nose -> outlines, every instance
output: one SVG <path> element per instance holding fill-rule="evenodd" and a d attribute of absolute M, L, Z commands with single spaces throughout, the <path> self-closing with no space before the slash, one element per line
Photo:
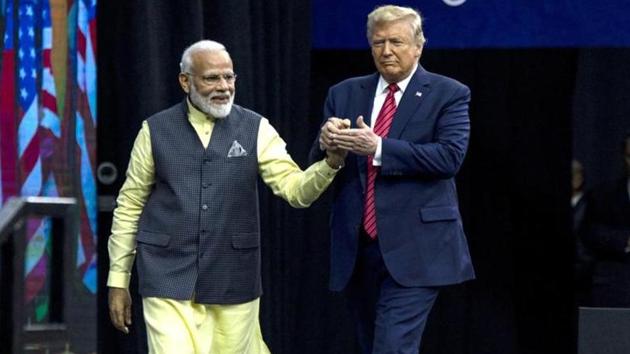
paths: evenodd
<path fill-rule="evenodd" d="M 220 78 L 218 82 L 216 84 L 216 89 L 220 91 L 225 91 L 229 90 L 230 84 L 223 76 L 220 76 Z"/>
<path fill-rule="evenodd" d="M 391 49 L 391 48 L 388 40 L 383 43 L 383 55 L 387 56 L 392 54 Z"/>

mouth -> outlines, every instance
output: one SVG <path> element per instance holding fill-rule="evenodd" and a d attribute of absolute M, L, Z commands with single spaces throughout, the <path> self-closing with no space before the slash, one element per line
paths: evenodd
<path fill-rule="evenodd" d="M 230 97 L 229 95 L 218 95 L 210 98 L 211 102 L 215 103 L 216 104 L 225 104 L 229 103 Z"/>

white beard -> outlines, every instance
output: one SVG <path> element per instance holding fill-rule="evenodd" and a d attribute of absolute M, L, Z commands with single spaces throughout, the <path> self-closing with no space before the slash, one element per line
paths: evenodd
<path fill-rule="evenodd" d="M 191 85 L 191 90 L 189 96 L 191 101 L 195 107 L 214 118 L 218 119 L 222 119 L 228 116 L 231 111 L 234 99 L 234 95 L 233 94 L 229 96 L 229 101 L 225 104 L 216 104 L 211 101 L 213 97 L 224 95 L 220 93 L 211 93 L 210 95 L 203 97 L 205 96 L 200 95 L 193 85 Z"/>

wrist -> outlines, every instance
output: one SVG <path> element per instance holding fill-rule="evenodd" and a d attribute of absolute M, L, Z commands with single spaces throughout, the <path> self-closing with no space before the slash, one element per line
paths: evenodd
<path fill-rule="evenodd" d="M 341 169 L 344 165 L 344 159 L 339 157 L 331 156 L 326 156 L 325 161 L 328 165 L 331 168 L 337 170 Z"/>

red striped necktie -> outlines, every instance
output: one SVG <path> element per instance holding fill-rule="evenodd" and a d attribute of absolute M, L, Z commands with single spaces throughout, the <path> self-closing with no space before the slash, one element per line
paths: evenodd
<path fill-rule="evenodd" d="M 378 166 L 373 166 L 373 156 L 368 156 L 367 161 L 367 179 L 364 206 L 363 225 L 366 233 L 371 239 L 375 239 L 377 235 L 376 213 L 375 202 L 375 180 L 379 170 Z M 392 83 L 388 85 L 388 92 L 373 129 L 374 133 L 385 139 L 390 129 L 396 109 L 396 104 L 394 94 L 399 89 L 397 85 Z"/>

